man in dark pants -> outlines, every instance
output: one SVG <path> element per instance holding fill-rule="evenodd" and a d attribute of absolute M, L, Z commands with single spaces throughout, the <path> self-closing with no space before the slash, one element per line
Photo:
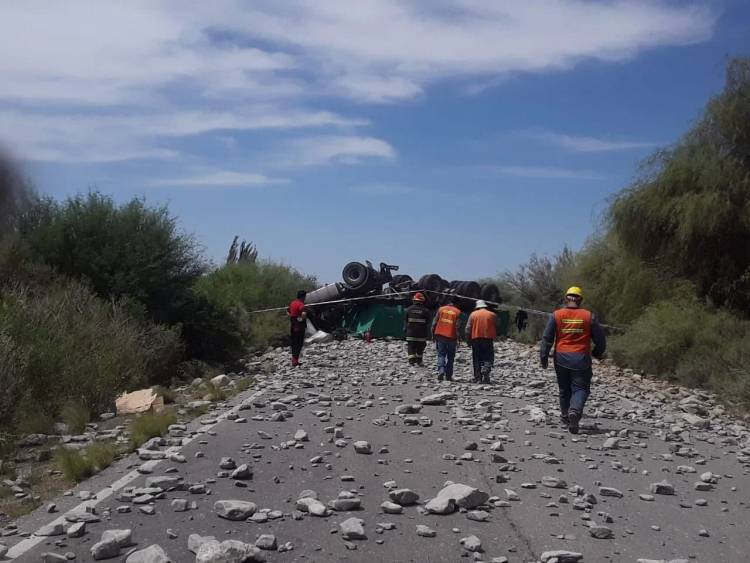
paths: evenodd
<path fill-rule="evenodd" d="M 405 328 L 409 365 L 422 365 L 424 352 L 429 335 L 429 330 L 430 312 L 424 304 L 425 298 L 423 294 L 418 292 L 413 296 L 413 304 L 406 309 Z"/>
<path fill-rule="evenodd" d="M 598 321 L 591 312 L 580 307 L 583 299 L 582 290 L 578 287 L 571 287 L 566 294 L 565 307 L 556 311 L 551 315 L 544 332 L 541 344 L 541 366 L 547 369 L 549 353 L 554 348 L 554 364 L 558 382 L 561 417 L 562 422 L 567 425 L 571 434 L 577 434 L 584 407 L 589 394 L 592 375 L 592 356 L 598 359 L 602 358 L 606 348 L 606 338 Z"/>
<path fill-rule="evenodd" d="M 528 319 L 528 313 L 522 309 L 518 309 L 515 316 L 515 323 L 517 327 L 519 333 L 523 332 L 526 328 Z"/>
<path fill-rule="evenodd" d="M 497 335 L 496 322 L 496 314 L 489 309 L 485 301 L 478 300 L 473 311 L 469 317 L 466 327 L 466 337 L 472 349 L 472 354 L 474 378 L 474 382 L 490 383 L 490 375 L 494 362 L 494 341 Z"/>
<path fill-rule="evenodd" d="M 307 316 L 307 312 L 304 310 L 305 306 L 306 291 L 300 290 L 297 294 L 297 298 L 291 302 L 288 308 L 288 314 L 290 321 L 291 351 L 292 357 L 292 364 L 294 367 L 301 365 L 299 360 L 304 342 Z"/>
<path fill-rule="evenodd" d="M 461 314 L 461 310 L 457 307 L 458 303 L 458 297 L 452 296 L 449 304 L 440 307 L 435 316 L 432 325 L 432 334 L 436 344 L 437 360 L 438 380 L 441 381 L 445 380 L 452 381 L 453 370 L 458 338 L 458 324 Z"/>

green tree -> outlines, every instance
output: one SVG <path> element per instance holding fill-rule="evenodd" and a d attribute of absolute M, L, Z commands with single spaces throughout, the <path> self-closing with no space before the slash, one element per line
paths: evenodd
<path fill-rule="evenodd" d="M 646 165 L 643 176 L 631 187 L 623 191 L 615 200 L 610 211 L 611 226 L 614 234 L 626 250 L 650 267 L 669 272 L 694 283 L 699 295 L 709 297 L 715 305 L 729 307 L 750 315 L 750 174 L 750 58 L 732 60 L 728 67 L 726 85 L 723 92 L 710 101 L 701 120 L 671 148 L 658 152 Z"/>

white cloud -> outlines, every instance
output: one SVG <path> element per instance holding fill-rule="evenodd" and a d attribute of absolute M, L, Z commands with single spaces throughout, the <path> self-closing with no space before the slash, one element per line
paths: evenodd
<path fill-rule="evenodd" d="M 402 184 L 384 183 L 372 183 L 354 186 L 349 189 L 352 193 L 370 196 L 394 196 L 411 194 L 422 191 L 412 186 Z"/>
<path fill-rule="evenodd" d="M 501 175 L 526 178 L 535 179 L 582 179 L 591 180 L 604 179 L 604 176 L 590 170 L 582 170 L 556 167 L 538 166 L 517 166 L 510 165 L 506 166 L 496 166 L 488 167 L 490 170 Z"/>
<path fill-rule="evenodd" d="M 178 156 L 175 151 L 164 146 L 171 139 L 217 131 L 244 131 L 264 129 L 291 129 L 325 127 L 351 127 L 366 124 L 366 121 L 345 118 L 326 111 L 285 110 L 265 105 L 244 113 L 209 111 L 175 111 L 154 113 L 145 111 L 131 115 L 103 115 L 92 113 L 53 114 L 40 112 L 0 111 L 0 131 L 12 132 L 12 150 L 28 159 L 61 162 L 102 162 L 135 159 L 169 159 Z"/>
<path fill-rule="evenodd" d="M 656 146 L 656 143 L 650 142 L 606 139 L 593 137 L 581 136 L 577 136 L 548 132 L 530 133 L 530 136 L 550 144 L 555 145 L 570 151 L 577 152 L 603 152 L 647 148 Z"/>
<path fill-rule="evenodd" d="M 396 158 L 396 151 L 390 144 L 383 140 L 371 137 L 330 135 L 315 136 L 294 140 L 285 151 L 278 164 L 294 166 L 307 166 L 327 164 L 331 163 L 352 164 L 358 163 L 367 158 L 376 158 L 390 160 Z"/>
<path fill-rule="evenodd" d="M 478 76 L 490 77 L 511 72 L 535 72 L 568 68 L 585 59 L 610 61 L 628 59 L 645 50 L 666 45 L 686 45 L 706 40 L 711 36 L 716 18 L 706 1 L 699 0 L 678 4 L 667 0 L 591 2 L 587 0 L 505 0 L 498 2 L 463 0 L 432 2 L 383 0 L 335 1 L 296 0 L 287 2 L 255 5 L 251 12 L 239 15 L 233 26 L 237 31 L 301 49 L 304 57 L 333 78 L 334 90 L 364 101 L 388 101 L 416 96 L 428 82 L 444 78 Z M 375 96 L 368 95 L 367 88 L 349 87 L 353 84 L 374 84 Z"/>
<path fill-rule="evenodd" d="M 313 127 L 332 129 L 366 124 L 313 106 L 329 104 L 336 96 L 363 102 L 392 102 L 419 97 L 436 81 L 447 79 L 465 80 L 467 91 L 477 92 L 516 72 L 540 72 L 570 68 L 585 60 L 619 61 L 656 47 L 685 45 L 707 40 L 713 32 L 716 16 L 707 0 L 610 0 L 602 3 L 585 0 L 506 0 L 491 3 L 484 0 L 324 0 L 182 2 L 177 0 L 131 0 L 122 2 L 32 0 L 0 3 L 0 107 L 23 118 L 0 116 L 0 136 L 24 157 L 64 161 L 99 161 L 135 158 L 174 158 L 175 150 L 165 146 L 164 139 L 224 130 Z M 393 149 L 384 141 L 334 131 L 322 148 L 301 151 L 311 162 L 350 162 L 367 155 L 393 159 Z M 344 137 L 351 150 L 334 146 Z"/>
<path fill-rule="evenodd" d="M 148 182 L 147 185 L 158 187 L 162 186 L 173 187 L 191 187 L 195 188 L 208 187 L 249 187 L 265 185 L 289 183 L 287 179 L 279 178 L 271 178 L 263 174 L 231 171 L 212 171 L 214 172 L 199 173 L 192 175 L 179 177 L 163 178 Z"/>

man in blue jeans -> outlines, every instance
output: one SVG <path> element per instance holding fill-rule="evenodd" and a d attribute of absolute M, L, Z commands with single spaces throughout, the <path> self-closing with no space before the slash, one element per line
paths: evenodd
<path fill-rule="evenodd" d="M 456 351 L 458 331 L 457 330 L 460 317 L 461 311 L 457 306 L 457 298 L 452 296 L 450 304 L 440 307 L 433 320 L 432 329 L 433 338 L 436 342 L 437 358 L 438 380 L 441 381 L 445 380 L 452 381 L 454 362 Z"/>
<path fill-rule="evenodd" d="M 566 294 L 564 307 L 555 311 L 550 317 L 545 329 L 540 349 L 542 367 L 547 369 L 549 353 L 554 348 L 554 365 L 558 381 L 561 416 L 562 422 L 567 425 L 571 434 L 577 434 L 584 407 L 589 394 L 592 375 L 592 356 L 598 359 L 602 358 L 606 348 L 606 338 L 598 321 L 591 312 L 580 307 L 583 299 L 582 290 L 578 287 L 571 287 Z"/>

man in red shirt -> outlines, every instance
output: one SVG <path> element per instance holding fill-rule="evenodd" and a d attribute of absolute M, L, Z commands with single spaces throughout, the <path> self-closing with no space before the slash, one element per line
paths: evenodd
<path fill-rule="evenodd" d="M 291 351 L 292 355 L 292 365 L 297 366 L 301 365 L 299 359 L 304 343 L 307 314 L 305 310 L 305 305 L 306 291 L 300 290 L 297 294 L 297 298 L 291 302 L 288 308 L 288 314 L 290 321 Z"/>

